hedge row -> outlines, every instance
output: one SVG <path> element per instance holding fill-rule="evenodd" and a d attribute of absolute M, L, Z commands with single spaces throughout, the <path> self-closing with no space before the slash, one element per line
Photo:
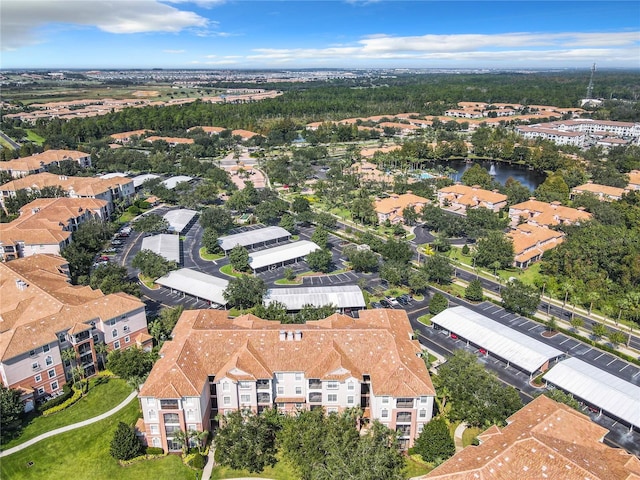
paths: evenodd
<path fill-rule="evenodd" d="M 47 416 L 57 413 L 69 407 L 75 403 L 81 398 L 83 394 L 82 390 L 73 390 L 73 395 L 65 401 L 59 405 L 53 407 L 43 411 L 42 416 L 46 417 Z"/>
<path fill-rule="evenodd" d="M 151 460 L 161 458 L 166 456 L 168 454 L 163 453 L 159 454 L 144 454 L 133 458 L 129 460 L 118 460 L 119 464 L 124 467 L 132 465 L 141 461 L 147 460 Z M 161 450 L 163 449 L 158 449 Z"/>
<path fill-rule="evenodd" d="M 40 405 L 39 409 L 41 412 L 46 411 L 59 405 L 66 401 L 72 396 L 74 392 L 68 384 L 63 385 L 63 393 L 60 395 Z"/>

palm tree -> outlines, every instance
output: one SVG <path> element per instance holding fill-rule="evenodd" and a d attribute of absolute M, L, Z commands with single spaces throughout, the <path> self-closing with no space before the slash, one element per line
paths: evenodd
<path fill-rule="evenodd" d="M 107 344 L 103 343 L 98 343 L 94 345 L 95 352 L 103 367 L 104 368 L 106 368 L 106 356 L 109 351 Z"/>
<path fill-rule="evenodd" d="M 209 431 L 205 430 L 201 432 L 194 432 L 195 434 L 193 437 L 197 440 L 198 446 L 198 450 L 200 454 L 203 454 L 206 443 L 209 433 Z"/>
<path fill-rule="evenodd" d="M 180 430 L 174 433 L 174 440 L 181 445 L 183 455 L 187 455 L 188 453 L 190 440 L 198 434 L 193 430 L 184 431 Z"/>

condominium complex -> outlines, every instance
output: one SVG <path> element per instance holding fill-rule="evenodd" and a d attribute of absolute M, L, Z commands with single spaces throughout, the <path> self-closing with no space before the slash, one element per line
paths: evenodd
<path fill-rule="evenodd" d="M 151 348 L 151 339 L 147 331 L 145 305 L 137 298 L 124 293 L 104 294 L 87 286 L 74 286 L 69 282 L 67 261 L 62 257 L 44 254 L 20 259 L 0 264 L 0 373 L 4 386 L 21 390 L 27 409 L 32 407 L 35 401 L 46 396 L 59 394 L 66 381 L 71 364 L 62 360 L 62 350 L 74 349 L 77 364 L 82 367 L 86 376 L 91 376 L 96 372 L 98 361 L 97 344 L 104 343 L 110 349 L 118 349 L 136 345 L 143 348 Z"/>
<path fill-rule="evenodd" d="M 451 186 L 442 188 L 437 192 L 437 198 L 440 206 L 450 211 L 464 215 L 468 208 L 475 208 L 482 207 L 487 208 L 495 212 L 506 206 L 507 196 L 496 191 L 491 191 L 482 189 L 478 186 L 468 186 L 460 184 L 456 184 Z"/>
<path fill-rule="evenodd" d="M 217 415 L 245 408 L 257 412 L 273 405 L 283 412 L 294 412 L 301 409 L 323 408 L 328 412 L 338 412 L 351 407 L 362 408 L 365 419 L 378 420 L 399 433 L 403 448 L 410 447 L 432 415 L 435 391 L 423 360 L 421 346 L 413 339 L 413 333 L 405 310 L 362 310 L 358 319 L 338 314 L 302 325 L 285 325 L 247 314 L 231 320 L 223 310 L 190 310 L 183 313 L 174 330 L 172 339 L 164 344 L 157 362 L 139 394 L 143 417 L 136 425 L 149 445 L 176 452 L 181 447 L 173 436 L 180 430 L 212 430 Z"/>
<path fill-rule="evenodd" d="M 103 221 L 108 219 L 107 209 L 108 203 L 104 200 L 88 198 L 40 198 L 31 202 L 20 209 L 20 216 L 11 222 L 0 224 L 0 260 L 6 261 L 41 253 L 59 254 L 71 241 L 71 234 L 84 222 L 96 219 Z"/>
<path fill-rule="evenodd" d="M 388 220 L 391 224 L 404 223 L 404 209 L 412 207 L 418 214 L 426 204 L 431 203 L 428 199 L 414 194 L 410 191 L 404 194 L 390 194 L 387 198 L 376 199 L 374 206 L 379 222 L 382 223 Z"/>
<path fill-rule="evenodd" d="M 91 158 L 90 154 L 78 151 L 62 150 L 47 150 L 47 151 L 26 157 L 7 161 L 0 162 L 0 170 L 8 173 L 14 178 L 20 178 L 29 175 L 48 171 L 51 165 L 59 166 L 62 161 L 76 161 L 82 168 L 91 167 Z"/>
<path fill-rule="evenodd" d="M 572 145 L 582 147 L 599 143 L 605 146 L 614 146 L 640 142 L 640 123 L 585 119 L 573 119 L 536 124 L 529 126 L 517 126 L 515 131 L 527 139 L 534 139 L 538 138 L 550 140 L 560 145 Z M 615 140 L 626 140 L 622 143 Z"/>
<path fill-rule="evenodd" d="M 591 219 L 591 214 L 581 209 L 577 209 L 561 205 L 560 202 L 556 201 L 549 203 L 537 200 L 532 196 L 529 200 L 510 206 L 508 215 L 511 221 L 511 225 L 515 227 L 517 225 L 524 222 L 542 226 L 549 226 L 573 224 L 577 224 Z"/>

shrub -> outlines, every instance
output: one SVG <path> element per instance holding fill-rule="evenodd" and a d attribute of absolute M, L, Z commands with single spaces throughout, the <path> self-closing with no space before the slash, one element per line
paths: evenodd
<path fill-rule="evenodd" d="M 39 410 L 43 412 L 50 409 L 55 407 L 63 403 L 69 399 L 74 393 L 68 383 L 63 386 L 63 393 L 60 395 L 40 405 Z"/>
<path fill-rule="evenodd" d="M 195 453 L 193 457 L 189 462 L 189 466 L 196 469 L 203 469 L 205 465 L 206 461 L 206 457 L 199 453 Z"/>
<path fill-rule="evenodd" d="M 145 451 L 146 455 L 162 455 L 164 454 L 164 450 L 162 448 L 158 447 L 147 447 Z"/>
<path fill-rule="evenodd" d="M 65 401 L 58 405 L 43 411 L 42 416 L 46 417 L 47 416 L 57 413 L 69 407 L 75 403 L 81 398 L 83 394 L 83 390 L 73 390 L 73 395 Z"/>
<path fill-rule="evenodd" d="M 136 436 L 133 428 L 123 422 L 119 422 L 110 445 L 110 455 L 117 460 L 129 460 L 139 455 L 142 450 L 142 446 L 139 440 Z"/>

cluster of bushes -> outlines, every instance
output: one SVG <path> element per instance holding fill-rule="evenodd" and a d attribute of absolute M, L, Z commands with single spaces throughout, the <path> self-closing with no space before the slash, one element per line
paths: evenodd
<path fill-rule="evenodd" d="M 188 466 L 194 469 L 198 469 L 199 470 L 203 469 L 206 463 L 206 456 L 198 452 L 188 454 L 188 455 L 183 458 L 183 462 Z"/>
<path fill-rule="evenodd" d="M 46 417 L 47 416 L 57 413 L 69 407 L 74 404 L 82 397 L 83 393 L 83 389 L 72 389 L 73 393 L 72 396 L 61 403 L 42 412 L 42 416 Z"/>
<path fill-rule="evenodd" d="M 51 409 L 63 403 L 68 400 L 72 396 L 74 392 L 71 388 L 69 384 L 65 384 L 63 387 L 63 393 L 60 395 L 52 399 L 41 404 L 39 407 L 40 413 Z"/>
<path fill-rule="evenodd" d="M 166 455 L 163 449 L 158 447 L 147 447 L 144 454 L 125 460 L 120 459 L 119 464 L 124 467 L 125 466 L 129 466 L 144 460 L 149 460 L 158 458 L 162 457 Z"/>
<path fill-rule="evenodd" d="M 149 209 L 151 205 L 146 201 L 145 200 L 137 199 L 132 205 L 127 208 L 127 212 L 132 214 L 134 215 L 138 215 Z"/>

